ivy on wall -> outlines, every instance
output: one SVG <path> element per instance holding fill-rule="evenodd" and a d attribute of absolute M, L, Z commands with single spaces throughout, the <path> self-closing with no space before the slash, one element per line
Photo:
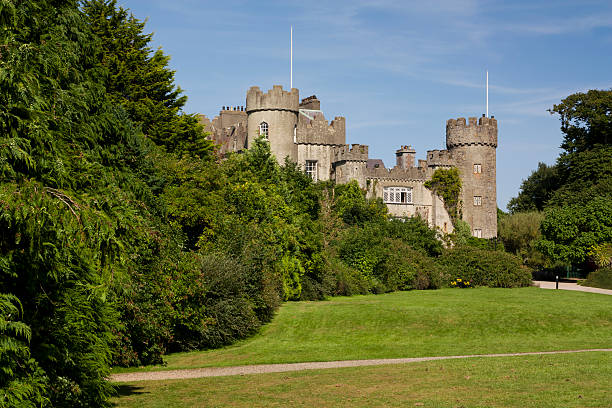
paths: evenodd
<path fill-rule="evenodd" d="M 436 169 L 431 179 L 424 183 L 425 187 L 431 190 L 441 198 L 444 202 L 445 207 L 449 214 L 454 224 L 461 218 L 461 203 L 459 197 L 460 192 L 462 187 L 459 172 L 457 168 L 445 169 L 440 168 Z"/>

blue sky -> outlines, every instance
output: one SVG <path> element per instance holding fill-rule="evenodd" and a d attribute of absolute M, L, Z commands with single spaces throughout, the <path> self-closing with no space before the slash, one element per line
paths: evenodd
<path fill-rule="evenodd" d="M 417 158 L 424 158 L 427 149 L 445 149 L 445 123 L 448 118 L 479 116 L 485 111 L 485 69 L 489 71 L 489 110 L 498 119 L 499 143 L 497 154 L 498 206 L 504 210 L 509 199 L 518 193 L 520 184 L 541 161 L 552 164 L 560 151 L 561 136 L 558 119 L 546 110 L 569 94 L 590 89 L 610 89 L 612 85 L 612 1 L 501 1 L 455 0 L 405 1 L 396 0 L 274 1 L 117 0 L 139 19 L 148 19 L 146 29 L 154 34 L 153 47 L 160 47 L 171 56 L 171 67 L 176 70 L 176 80 L 189 98 L 185 111 L 215 116 L 223 105 L 245 105 L 246 90 L 254 85 L 267 90 L 277 83 L 289 88 L 289 27 L 294 26 L 294 87 L 299 88 L 301 99 L 316 93 L 328 120 L 345 115 L 347 122 L 347 143 L 369 144 L 370 158 L 382 158 L 388 168 L 395 164 L 394 152 L 401 145 L 410 144 L 417 149 Z"/>

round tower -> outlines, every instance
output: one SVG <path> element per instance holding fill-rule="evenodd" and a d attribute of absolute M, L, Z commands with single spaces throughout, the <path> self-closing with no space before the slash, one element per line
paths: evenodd
<path fill-rule="evenodd" d="M 467 125 L 465 118 L 451 119 L 447 121 L 446 130 L 446 143 L 454 164 L 459 170 L 462 183 L 462 189 L 461 194 L 463 219 L 472 227 L 472 235 L 483 238 L 493 238 L 497 236 L 496 169 L 496 152 L 498 135 L 497 120 L 492 117 L 488 118 L 484 116 L 478 119 L 474 117 L 469 118 Z"/>
<path fill-rule="evenodd" d="M 280 85 L 275 85 L 265 94 L 257 87 L 252 87 L 248 90 L 246 101 L 247 123 L 247 147 L 251 146 L 255 139 L 260 135 L 264 135 L 270 143 L 271 150 L 281 165 L 287 156 L 297 162 L 297 145 L 295 141 L 295 134 L 297 125 L 299 109 L 299 91 L 295 88 L 285 92 Z"/>

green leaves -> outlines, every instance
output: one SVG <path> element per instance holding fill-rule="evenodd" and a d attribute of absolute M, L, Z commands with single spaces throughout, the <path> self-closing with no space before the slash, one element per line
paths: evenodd
<path fill-rule="evenodd" d="M 585 205 L 566 206 L 547 210 L 546 215 L 541 224 L 543 238 L 538 244 L 538 249 L 552 258 L 571 264 L 580 264 L 586 260 L 590 249 L 603 243 L 612 242 L 612 199 L 608 197 L 597 197 Z"/>
<path fill-rule="evenodd" d="M 425 182 L 425 187 L 433 191 L 443 199 L 445 207 L 447 210 L 452 220 L 455 221 L 461 217 L 461 204 L 459 198 L 461 190 L 461 181 L 458 169 L 456 168 L 446 169 L 441 168 L 436 169 L 431 179 Z"/>
<path fill-rule="evenodd" d="M 101 65 L 108 71 L 104 83 L 109 98 L 124 108 L 135 125 L 140 126 L 143 133 L 155 143 L 166 148 L 169 152 L 207 159 L 213 154 L 213 143 L 206 138 L 205 132 L 195 116 L 182 113 L 182 109 L 188 99 L 180 88 L 175 86 L 174 79 L 175 72 L 168 67 L 170 57 L 164 54 L 161 49 L 154 51 L 149 47 L 153 35 L 144 33 L 145 23 L 139 20 L 122 7 L 118 7 L 116 0 L 88 0 L 83 3 L 83 10 L 93 31 L 99 37 L 101 49 Z"/>
<path fill-rule="evenodd" d="M 565 136 L 561 147 L 569 153 L 579 152 L 592 149 L 599 145 L 609 145 L 612 141 L 612 90 L 590 90 L 586 93 L 579 93 L 573 94 L 563 99 L 561 103 L 548 110 L 552 114 L 559 114 L 561 122 L 561 129 Z"/>
<path fill-rule="evenodd" d="M 552 114 L 559 114 L 561 122 L 561 127 L 564 137 L 561 147 L 565 150 L 559 157 L 555 166 L 550 166 L 540 163 L 530 177 L 522 183 L 519 195 L 511 200 L 508 207 L 514 213 L 536 209 L 545 211 L 546 215 L 541 224 L 542 238 L 535 247 L 553 261 L 576 265 L 584 265 L 589 251 L 592 247 L 611 241 L 610 232 L 610 216 L 608 208 L 612 207 L 612 145 L 612 90 L 590 90 L 585 93 L 577 93 L 569 96 L 548 111 Z"/>

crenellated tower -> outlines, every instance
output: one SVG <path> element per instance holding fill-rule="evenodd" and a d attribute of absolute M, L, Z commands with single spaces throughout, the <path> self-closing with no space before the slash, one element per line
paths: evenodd
<path fill-rule="evenodd" d="M 342 184 L 350 182 L 352 180 L 356 180 L 359 184 L 361 188 L 366 188 L 366 178 L 365 176 L 367 163 L 369 155 L 368 151 L 369 147 L 367 145 L 353 144 L 351 145 L 344 145 L 335 149 L 333 160 L 333 164 L 334 178 L 337 183 Z"/>
<path fill-rule="evenodd" d="M 462 182 L 462 190 L 461 194 L 463 219 L 470 224 L 474 236 L 485 238 L 493 238 L 497 236 L 496 169 L 496 153 L 498 133 L 497 121 L 494 117 L 488 118 L 484 116 L 480 118 L 470 117 L 467 124 L 465 118 L 449 119 L 446 125 L 446 143 L 454 164 L 459 170 Z"/>
<path fill-rule="evenodd" d="M 299 92 L 296 88 L 286 91 L 279 85 L 275 85 L 266 93 L 262 92 L 259 87 L 252 87 L 247 91 L 246 106 L 248 135 L 247 136 L 247 147 L 249 147 L 260 134 L 264 134 L 269 141 L 271 150 L 280 164 L 284 163 L 285 157 L 290 157 L 293 161 L 297 161 L 297 147 L 295 140 L 299 109 Z"/>

